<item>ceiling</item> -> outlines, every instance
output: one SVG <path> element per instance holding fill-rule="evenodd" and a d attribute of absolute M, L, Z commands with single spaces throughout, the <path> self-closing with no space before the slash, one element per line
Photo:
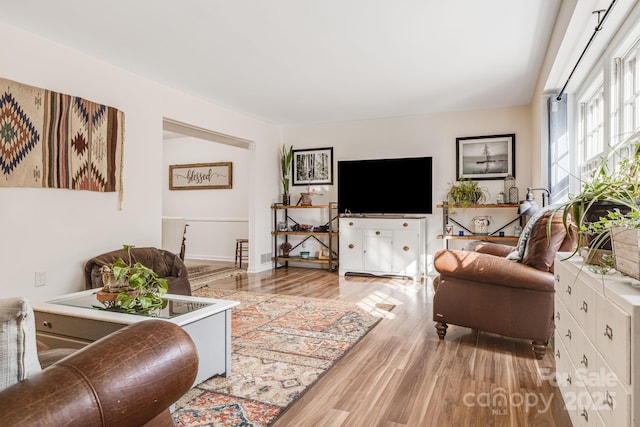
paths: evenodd
<path fill-rule="evenodd" d="M 150 79 L 229 108 L 278 125 L 292 125 L 403 116 L 436 112 L 459 111 L 529 104 L 561 0 L 187 0 L 110 0 L 106 2 L 79 0 L 0 0 L 0 21 L 36 33 Z"/>

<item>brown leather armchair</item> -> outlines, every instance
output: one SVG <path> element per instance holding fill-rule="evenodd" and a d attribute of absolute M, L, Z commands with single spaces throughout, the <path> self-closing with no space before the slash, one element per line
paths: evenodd
<path fill-rule="evenodd" d="M 156 319 L 152 319 L 129 325 L 75 352 L 36 374 L 7 388 L 0 392 L 0 425 L 5 426 L 63 425 L 68 426 L 165 426 L 174 425 L 168 408 L 190 389 L 196 377 L 198 366 L 198 355 L 193 341 L 183 329 L 172 323 Z"/>
<path fill-rule="evenodd" d="M 161 277 L 167 279 L 169 288 L 169 293 L 183 295 L 191 295 L 191 287 L 188 278 L 188 272 L 186 267 L 180 256 L 168 251 L 152 247 L 145 247 L 139 248 L 135 247 L 130 250 L 133 263 L 138 262 L 151 269 Z M 85 289 L 100 288 L 104 286 L 100 269 L 102 266 L 113 263 L 120 257 L 127 262 L 128 258 L 123 248 L 94 257 L 84 265 L 85 285 Z"/>
<path fill-rule="evenodd" d="M 440 339 L 444 339 L 449 324 L 457 325 L 510 337 L 531 340 L 535 357 L 542 360 L 552 331 L 554 303 L 554 287 L 553 262 L 557 251 L 572 251 L 576 244 L 574 231 L 567 233 L 560 213 L 554 214 L 547 212 L 532 224 L 522 259 L 517 262 L 506 257 L 517 248 L 492 242 L 478 245 L 474 251 L 442 250 L 435 254 L 434 266 L 440 275 L 434 279 L 433 318 Z M 551 217 L 550 236 L 546 231 Z"/>

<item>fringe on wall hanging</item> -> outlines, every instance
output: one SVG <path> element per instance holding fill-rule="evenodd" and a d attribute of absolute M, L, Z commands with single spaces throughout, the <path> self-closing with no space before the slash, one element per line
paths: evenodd
<path fill-rule="evenodd" d="M 124 113 L 114 108 L 74 96 L 59 93 L 0 78 L 0 187 L 31 187 L 58 188 L 107 192 L 119 191 L 119 206 L 121 209 L 123 194 L 122 176 L 123 168 Z"/>

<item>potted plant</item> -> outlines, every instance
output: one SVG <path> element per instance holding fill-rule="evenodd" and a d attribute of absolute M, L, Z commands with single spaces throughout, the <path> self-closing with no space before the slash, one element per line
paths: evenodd
<path fill-rule="evenodd" d="M 153 270 L 143 265 L 139 262 L 133 263 L 131 253 L 133 246 L 129 245 L 123 245 L 125 253 L 128 257 L 127 263 L 121 258 L 110 264 L 103 266 L 101 270 L 104 286 L 97 296 L 98 300 L 102 302 L 109 309 L 138 314 L 152 314 L 153 310 L 164 308 L 167 302 L 161 298 L 168 290 L 167 280 L 158 276 Z"/>
<path fill-rule="evenodd" d="M 452 182 L 447 195 L 447 199 L 448 203 L 465 207 L 482 203 L 487 200 L 487 193 L 486 189 L 480 188 L 478 183 L 469 179 L 461 178 L 457 184 Z"/>
<path fill-rule="evenodd" d="M 581 193 L 570 195 L 569 200 L 554 207 L 554 212 L 562 212 L 565 227 L 569 227 L 569 223 L 574 223 L 578 230 L 578 241 L 577 248 L 574 254 L 582 247 L 586 246 L 595 251 L 611 251 L 611 231 L 614 226 L 621 226 L 638 228 L 638 222 L 634 219 L 640 215 L 640 169 L 638 165 L 640 158 L 640 142 L 633 145 L 634 152 L 632 156 L 619 162 L 615 168 L 610 167 L 610 158 L 617 150 L 611 150 L 611 154 L 602 158 L 597 168 L 583 184 Z"/>
<path fill-rule="evenodd" d="M 292 248 L 292 245 L 288 242 L 284 241 L 280 246 L 280 248 L 282 252 L 282 256 L 287 257 L 288 257 L 290 252 Z"/>
<path fill-rule="evenodd" d="M 282 203 L 285 205 L 290 205 L 290 196 L 289 189 L 291 170 L 291 164 L 293 157 L 293 150 L 291 145 L 287 148 L 283 145 L 281 150 L 280 157 L 281 180 L 283 188 L 282 199 Z"/>

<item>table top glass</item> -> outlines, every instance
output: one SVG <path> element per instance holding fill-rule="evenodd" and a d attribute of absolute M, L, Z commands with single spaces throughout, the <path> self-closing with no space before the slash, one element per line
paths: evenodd
<path fill-rule="evenodd" d="M 213 300 L 210 302 L 190 301 L 186 298 L 182 300 L 177 296 L 170 298 L 163 298 L 167 303 L 165 307 L 159 310 L 155 310 L 148 314 L 125 313 L 128 314 L 152 317 L 158 318 L 169 319 L 182 315 L 193 312 L 197 310 L 215 305 L 217 301 Z M 96 310 L 118 313 L 124 313 L 123 311 L 108 309 L 106 305 L 96 299 L 96 295 L 97 291 L 88 293 L 84 292 L 81 295 L 47 301 L 47 303 L 51 304 L 82 308 Z"/>

